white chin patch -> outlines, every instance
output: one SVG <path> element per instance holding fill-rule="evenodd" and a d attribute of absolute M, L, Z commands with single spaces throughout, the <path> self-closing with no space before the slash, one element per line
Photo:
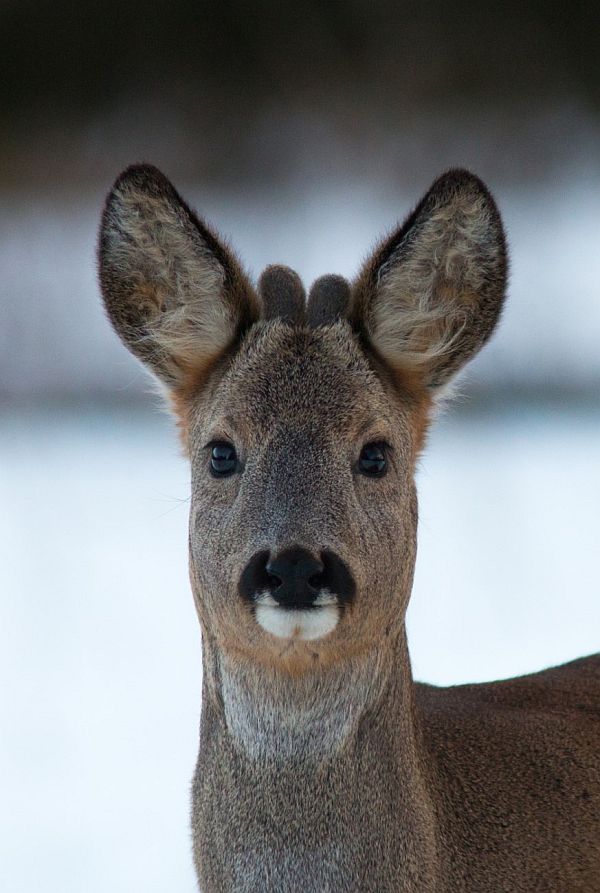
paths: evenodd
<path fill-rule="evenodd" d="M 266 593 L 260 595 L 257 600 L 255 611 L 256 620 L 266 631 L 277 637 L 285 639 L 314 640 L 322 637 L 333 631 L 339 621 L 339 611 L 335 597 L 324 591 L 316 600 L 314 608 L 306 609 L 288 609 L 280 607 L 270 594 Z"/>

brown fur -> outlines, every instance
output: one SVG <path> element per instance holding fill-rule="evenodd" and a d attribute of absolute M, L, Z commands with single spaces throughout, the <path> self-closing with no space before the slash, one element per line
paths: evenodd
<path fill-rule="evenodd" d="M 259 281 L 259 292 L 261 300 L 261 318 L 266 319 L 280 319 L 291 324 L 302 325 L 305 321 L 305 292 L 299 275 L 289 268 L 281 265 L 271 265 L 264 270 Z"/>
<path fill-rule="evenodd" d="M 351 295 L 349 283 L 343 277 L 336 275 L 325 275 L 316 280 L 310 291 L 307 309 L 307 318 L 310 326 L 315 327 L 334 323 L 341 319 L 346 318 L 349 310 Z"/>
<path fill-rule="evenodd" d="M 118 179 L 107 199 L 103 214 L 99 250 L 99 275 L 108 314 L 117 331 L 131 350 L 152 367 L 154 371 L 169 388 L 190 390 L 188 379 L 195 381 L 205 368 L 234 343 L 240 331 L 259 317 L 259 305 L 255 291 L 234 255 L 189 208 L 161 172 L 149 165 L 138 165 L 127 169 Z"/>
<path fill-rule="evenodd" d="M 501 311 L 506 277 L 507 260 L 504 234 L 499 214 L 490 193 L 479 179 L 460 171 L 451 171 L 438 178 L 405 223 L 382 243 L 355 283 L 353 320 L 356 327 L 364 329 L 368 338 L 390 365 L 410 373 L 415 371 L 429 387 L 438 387 L 483 345 L 496 325 Z"/>
<path fill-rule="evenodd" d="M 414 470 L 436 400 L 453 375 L 486 342 L 501 312 L 506 274 L 505 242 L 499 215 L 487 188 L 466 171 L 454 171 L 439 178 L 401 229 L 378 248 L 351 288 L 339 278 L 326 277 L 313 288 L 305 318 L 298 277 L 282 268 L 271 268 L 262 279 L 259 298 L 232 256 L 194 216 L 156 169 L 137 167 L 121 176 L 107 202 L 100 242 L 101 283 L 109 315 L 122 339 L 169 387 L 191 460 L 190 578 L 202 630 L 204 672 L 200 750 L 192 797 L 194 852 L 202 892 L 427 893 L 593 893 L 600 890 L 600 655 L 508 682 L 443 689 L 413 684 L 405 633 L 405 614 L 412 586 L 418 514 Z M 255 607 L 240 597 L 239 578 L 253 555 L 279 553 L 294 544 L 316 555 L 328 549 L 349 567 L 357 590 L 351 601 L 336 608 L 337 626 L 315 639 L 300 638 L 300 626 L 280 637 L 258 623 Z M 226 440 L 235 446 L 239 464 L 234 474 L 219 480 L 209 473 L 210 443 Z M 388 473 L 370 479 L 356 469 L 363 445 L 388 442 Z"/>

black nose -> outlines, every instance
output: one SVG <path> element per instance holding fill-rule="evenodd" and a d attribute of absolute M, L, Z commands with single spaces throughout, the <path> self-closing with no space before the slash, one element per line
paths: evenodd
<path fill-rule="evenodd" d="M 324 567 L 322 562 L 305 549 L 297 546 L 284 551 L 275 557 L 271 557 L 266 564 L 265 570 L 270 579 L 270 592 L 274 599 L 282 606 L 308 606 L 312 605 L 321 587 L 321 579 Z"/>
<path fill-rule="evenodd" d="M 239 588 L 241 596 L 252 603 L 267 592 L 280 606 L 287 608 L 306 608 L 314 606 L 316 597 L 324 590 L 334 597 L 340 606 L 348 604 L 353 600 L 355 592 L 355 584 L 350 570 L 340 558 L 329 550 L 322 551 L 319 557 L 302 547 L 294 546 L 273 555 L 267 551 L 262 551 L 255 554 L 246 566 L 240 577 Z"/>

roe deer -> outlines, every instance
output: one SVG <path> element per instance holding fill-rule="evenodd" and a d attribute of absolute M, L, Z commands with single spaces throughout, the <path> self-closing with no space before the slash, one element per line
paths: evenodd
<path fill-rule="evenodd" d="M 260 891 L 283 893 L 426 893 L 430 891 L 597 893 L 600 889 L 600 654 L 520 679 L 445 689 L 413 683 L 404 624 L 416 554 L 417 508 L 414 469 L 436 401 L 450 380 L 492 334 L 503 304 L 507 262 L 502 224 L 493 199 L 479 179 L 464 170 L 451 170 L 436 181 L 403 225 L 379 246 L 351 286 L 340 276 L 325 276 L 314 283 L 307 302 L 298 275 L 284 267 L 268 267 L 255 288 L 228 247 L 191 211 L 166 178 L 151 165 L 129 167 L 116 181 L 105 206 L 99 242 L 100 280 L 108 314 L 122 340 L 167 385 L 191 463 L 190 576 L 202 633 L 204 667 L 199 759 L 193 785 L 192 818 L 195 864 L 202 893 Z"/>

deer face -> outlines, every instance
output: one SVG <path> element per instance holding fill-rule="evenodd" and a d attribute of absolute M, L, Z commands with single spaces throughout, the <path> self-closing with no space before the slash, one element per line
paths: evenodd
<path fill-rule="evenodd" d="M 192 454 L 191 568 L 199 611 L 207 628 L 217 632 L 224 646 L 269 661 L 281 655 L 290 661 L 334 658 L 341 651 L 372 647 L 383 630 L 402 616 L 412 574 L 416 517 L 412 475 L 415 451 L 413 414 L 416 408 L 395 399 L 371 368 L 346 321 L 313 330 L 274 321 L 255 325 L 224 375 L 220 375 L 192 409 L 190 435 Z"/>
<path fill-rule="evenodd" d="M 506 264 L 502 227 L 491 197 L 480 182 L 467 172 L 449 173 L 436 182 L 404 226 L 378 248 L 351 288 L 339 277 L 325 277 L 314 285 L 307 307 L 298 277 L 286 268 L 267 268 L 256 292 L 229 251 L 189 209 L 158 170 L 144 166 L 129 169 L 118 179 L 107 201 L 100 238 L 100 276 L 108 313 L 122 339 L 167 385 L 179 417 L 191 462 L 190 567 L 192 585 L 204 635 L 218 648 L 235 656 L 297 673 L 381 647 L 382 640 L 401 630 L 412 581 L 416 548 L 417 505 L 413 473 L 436 393 L 489 336 L 498 318 L 503 296 Z"/>

